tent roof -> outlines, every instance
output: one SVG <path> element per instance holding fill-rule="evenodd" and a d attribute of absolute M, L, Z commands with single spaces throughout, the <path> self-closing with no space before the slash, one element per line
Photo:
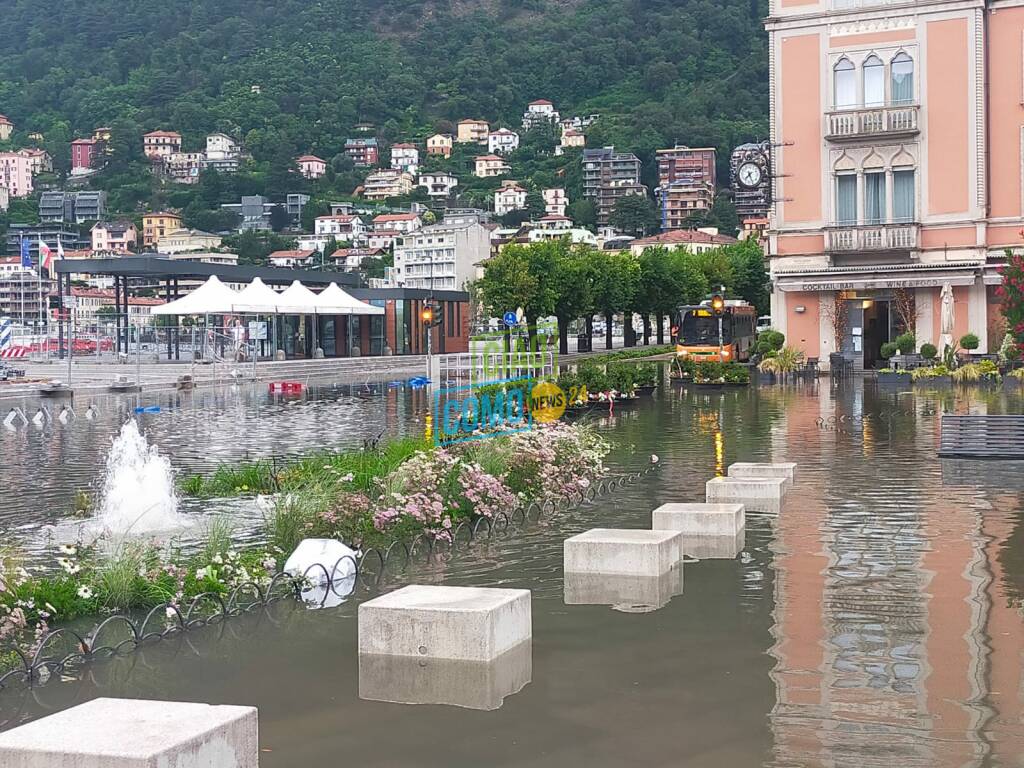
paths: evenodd
<path fill-rule="evenodd" d="M 231 313 L 240 295 L 222 283 L 216 275 L 211 275 L 204 284 L 191 293 L 177 300 L 153 308 L 152 314 L 161 315 L 195 315 Z"/>
<path fill-rule="evenodd" d="M 276 314 L 280 299 L 280 295 L 265 284 L 260 278 L 256 276 L 237 296 L 234 311 L 238 313 L 267 314 Z"/>
<path fill-rule="evenodd" d="M 294 280 L 290 286 L 279 295 L 278 300 L 277 312 L 281 314 L 316 314 L 316 295 L 298 280 Z"/>
<path fill-rule="evenodd" d="M 315 298 L 318 313 L 327 315 L 338 314 L 384 315 L 384 308 L 372 305 L 357 299 L 346 292 L 335 283 L 332 283 Z"/>

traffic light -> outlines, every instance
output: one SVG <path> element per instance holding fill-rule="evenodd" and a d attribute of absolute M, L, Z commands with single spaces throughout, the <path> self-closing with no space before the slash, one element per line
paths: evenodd
<path fill-rule="evenodd" d="M 715 316 L 721 316 L 724 312 L 725 302 L 723 297 L 719 294 L 715 294 L 712 298 L 711 303 L 712 309 Z"/>
<path fill-rule="evenodd" d="M 443 317 L 439 301 L 432 299 L 427 299 L 423 305 L 420 314 L 423 325 L 428 328 L 436 327 L 441 325 Z"/>

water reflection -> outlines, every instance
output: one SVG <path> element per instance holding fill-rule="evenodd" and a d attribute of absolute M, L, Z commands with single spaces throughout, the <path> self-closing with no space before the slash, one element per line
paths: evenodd
<path fill-rule="evenodd" d="M 528 640 L 514 647 L 491 662 L 478 662 L 359 653 L 359 698 L 366 700 L 404 704 L 439 704 L 488 711 L 500 708 L 506 698 L 521 691 L 532 680 L 532 642 Z"/>
<path fill-rule="evenodd" d="M 685 555 L 701 560 L 718 559 L 725 559 L 730 560 L 736 558 L 744 548 L 746 530 L 742 529 L 734 535 L 696 536 L 688 536 L 684 534 L 682 541 L 682 549 Z"/>
<path fill-rule="evenodd" d="M 564 601 L 566 605 L 610 605 L 615 610 L 626 613 L 647 613 L 663 608 L 673 597 L 683 594 L 683 565 L 679 564 L 668 572 L 656 576 L 568 572 L 564 573 Z"/>

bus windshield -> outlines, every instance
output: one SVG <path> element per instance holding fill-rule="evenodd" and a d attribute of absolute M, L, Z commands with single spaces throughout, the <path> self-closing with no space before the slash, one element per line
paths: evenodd
<path fill-rule="evenodd" d="M 719 342 L 719 319 L 708 310 L 700 309 L 685 311 L 679 334 L 678 343 L 685 346 L 717 346 Z M 732 343 L 731 318 L 726 314 L 722 319 L 722 336 L 721 343 L 727 345 Z"/>

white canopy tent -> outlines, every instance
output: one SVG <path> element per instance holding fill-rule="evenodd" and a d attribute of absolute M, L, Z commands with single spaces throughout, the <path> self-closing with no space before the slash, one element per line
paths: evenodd
<path fill-rule="evenodd" d="M 214 274 L 202 285 L 190 294 L 169 303 L 153 307 L 152 314 L 157 315 L 173 315 L 180 316 L 214 314 L 225 314 L 235 312 L 234 307 L 238 302 L 239 294 L 222 283 Z"/>
<path fill-rule="evenodd" d="M 280 294 L 268 287 L 258 276 L 238 294 L 233 310 L 235 313 L 250 314 L 277 314 L 280 302 Z"/>
<path fill-rule="evenodd" d="M 349 294 L 339 287 L 336 283 L 332 282 L 328 287 L 315 297 L 316 307 L 316 313 L 324 315 L 348 315 L 352 314 L 367 315 L 385 315 L 384 307 L 375 306 L 359 300 Z"/>
<path fill-rule="evenodd" d="M 296 279 L 292 284 L 279 295 L 277 311 L 278 314 L 311 315 L 316 313 L 316 295 Z"/>

